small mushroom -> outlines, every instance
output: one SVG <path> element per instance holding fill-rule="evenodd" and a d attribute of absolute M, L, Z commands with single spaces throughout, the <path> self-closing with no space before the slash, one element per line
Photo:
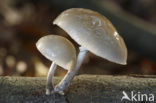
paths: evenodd
<path fill-rule="evenodd" d="M 63 37 L 54 35 L 49 35 L 45 36 L 39 39 L 37 43 L 36 44 L 37 49 L 41 52 L 41 54 L 45 56 L 45 57 L 51 61 L 53 61 L 52 65 L 51 65 L 47 76 L 46 93 L 48 96 L 50 93 L 53 89 L 52 79 L 54 75 L 54 71 L 55 71 L 57 65 L 58 65 L 65 69 L 70 71 L 70 70 L 74 68 L 76 63 L 76 51 L 74 47 L 70 41 Z"/>
<path fill-rule="evenodd" d="M 54 20 L 53 24 L 55 24 L 57 25 L 68 33 L 71 37 L 73 39 L 80 45 L 80 51 L 78 55 L 76 68 L 72 70 L 74 71 L 69 71 L 63 80 L 56 86 L 54 90 L 57 91 L 62 91 L 66 89 L 69 85 L 72 79 L 80 67 L 85 56 L 87 52 L 88 51 L 89 51 L 96 55 L 106 59 L 112 62 L 125 65 L 126 64 L 127 56 L 127 49 L 125 44 L 124 41 L 110 21 L 105 17 L 99 13 L 88 9 L 78 8 L 71 8 L 73 9 L 69 9 L 63 12 Z"/>

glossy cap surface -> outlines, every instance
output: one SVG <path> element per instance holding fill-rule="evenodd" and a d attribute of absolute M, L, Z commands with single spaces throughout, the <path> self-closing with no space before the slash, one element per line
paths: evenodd
<path fill-rule="evenodd" d="M 121 64 L 126 64 L 127 56 L 127 49 L 125 44 L 122 38 L 109 20 L 105 17 L 97 12 L 88 9 L 76 8 L 71 8 L 73 9 L 69 9 L 63 12 L 57 17 L 53 23 L 57 25 L 67 32 L 75 41 L 83 47 L 85 48 L 96 55 L 106 59 L 113 62 Z"/>
<path fill-rule="evenodd" d="M 41 52 L 41 54 L 45 56 L 48 59 L 54 62 L 58 65 L 64 68 L 65 69 L 69 70 L 74 68 L 76 63 L 76 51 L 73 45 L 70 41 L 63 37 L 55 35 L 46 35 L 48 36 L 43 36 L 45 37 L 40 38 L 36 44 L 37 49 Z"/>

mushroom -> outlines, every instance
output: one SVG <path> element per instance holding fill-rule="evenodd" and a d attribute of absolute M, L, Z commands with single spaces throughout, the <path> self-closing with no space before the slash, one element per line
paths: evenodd
<path fill-rule="evenodd" d="M 73 45 L 70 41 L 63 37 L 54 35 L 48 35 L 46 36 L 45 36 L 39 39 L 37 43 L 36 44 L 37 49 L 41 52 L 41 54 L 51 61 L 53 61 L 51 65 L 47 76 L 46 93 L 48 95 L 50 95 L 51 90 L 53 90 L 52 77 L 53 79 L 55 68 L 56 70 L 56 66 L 58 65 L 65 69 L 70 71 L 70 70 L 74 68 L 76 64 L 76 51 Z"/>
<path fill-rule="evenodd" d="M 127 55 L 127 49 L 125 44 L 124 41 L 110 21 L 105 17 L 99 13 L 88 9 L 78 8 L 72 8 L 67 10 L 66 10 L 59 15 L 54 21 L 53 24 L 55 24 L 67 32 L 70 37 L 76 41 L 80 46 L 80 48 L 79 46 L 80 51 L 77 58 L 77 63 L 76 67 L 72 71 L 68 72 L 64 78 L 54 89 L 56 91 L 62 91 L 66 89 L 69 85 L 72 79 L 80 67 L 87 52 L 89 51 L 98 56 L 104 58 L 109 61 L 120 64 L 125 65 L 126 65 Z"/>

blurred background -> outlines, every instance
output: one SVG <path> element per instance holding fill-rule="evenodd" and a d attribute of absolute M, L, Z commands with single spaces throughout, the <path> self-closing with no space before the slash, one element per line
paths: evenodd
<path fill-rule="evenodd" d="M 128 64 L 125 66 L 120 65 L 109 62 L 89 52 L 86 57 L 80 70 L 78 74 L 89 74 L 126 75 L 135 74 L 156 75 L 156 0 L 0 0 L 0 75 L 3 76 L 46 76 L 50 66 L 51 62 L 41 55 L 36 48 L 35 44 L 40 37 L 50 34 L 57 34 L 65 37 L 72 41 L 76 48 L 78 48 L 78 44 L 73 41 L 63 30 L 56 26 L 52 24 L 53 21 L 63 10 L 74 7 L 76 8 L 80 7 L 94 10 L 106 16 L 115 26 L 119 33 L 124 39 L 128 49 Z M 66 72 L 65 70 L 58 66 L 54 76 L 63 76 Z"/>

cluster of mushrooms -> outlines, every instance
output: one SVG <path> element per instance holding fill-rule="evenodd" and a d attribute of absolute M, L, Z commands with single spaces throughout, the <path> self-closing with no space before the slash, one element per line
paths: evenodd
<path fill-rule="evenodd" d="M 54 21 L 53 24 L 55 24 L 67 32 L 68 35 L 73 39 L 80 45 L 79 49 L 79 53 L 77 57 L 76 54 L 76 50 L 74 46 L 69 40 L 64 37 L 56 35 L 49 35 L 45 36 L 38 40 L 36 44 L 37 48 L 41 53 L 43 55 L 48 59 L 52 61 L 52 62 L 47 78 L 46 90 L 46 94 L 49 95 L 52 93 L 58 93 L 63 94 L 63 92 L 70 84 L 72 80 L 76 73 L 79 69 L 87 52 L 89 51 L 98 56 L 104 58 L 109 61 L 120 64 L 125 65 L 127 60 L 127 49 L 125 44 L 124 41 L 110 21 L 105 17 L 99 13 L 88 9 L 78 8 L 72 8 L 67 10 L 66 10 L 59 15 Z M 62 79 L 60 83 L 53 88 L 52 77 L 53 79 L 55 69 L 56 69 L 57 64 L 58 65 L 62 67 L 68 71 L 64 78 Z"/>

